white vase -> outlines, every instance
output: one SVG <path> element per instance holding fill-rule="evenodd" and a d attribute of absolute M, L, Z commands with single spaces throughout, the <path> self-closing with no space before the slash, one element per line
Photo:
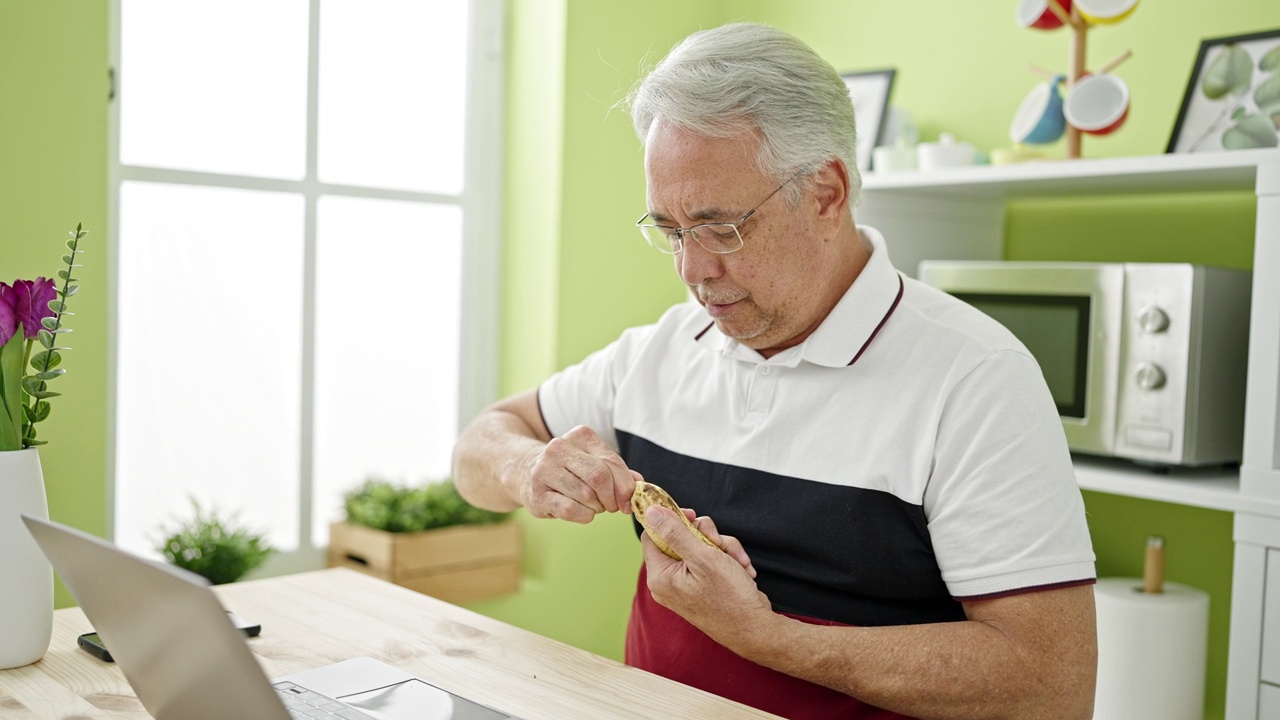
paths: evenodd
<path fill-rule="evenodd" d="M 31 664 L 42 658 L 49 647 L 53 622 L 53 569 L 20 518 L 23 514 L 48 520 L 48 509 L 38 451 L 33 448 L 14 451 L 0 451 L 0 670 Z"/>

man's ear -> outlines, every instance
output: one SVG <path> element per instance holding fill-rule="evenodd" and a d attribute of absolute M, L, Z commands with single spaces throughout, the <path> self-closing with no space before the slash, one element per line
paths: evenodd
<path fill-rule="evenodd" d="M 812 181 L 812 187 L 818 206 L 819 219 L 834 220 L 849 215 L 850 185 L 848 170 L 840 159 L 831 159 L 814 174 Z"/>

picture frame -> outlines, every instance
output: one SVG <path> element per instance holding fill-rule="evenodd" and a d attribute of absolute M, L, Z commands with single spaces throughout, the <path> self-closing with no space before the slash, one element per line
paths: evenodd
<path fill-rule="evenodd" d="M 844 72 L 841 76 L 849 90 L 855 113 L 857 139 L 856 146 L 856 158 L 859 171 L 864 173 L 871 170 L 872 150 L 882 142 L 889 113 L 889 106 L 896 70 L 891 68 L 872 70 Z"/>
<path fill-rule="evenodd" d="M 1165 153 L 1191 153 L 1280 146 L 1280 29 L 1202 40 Z"/>

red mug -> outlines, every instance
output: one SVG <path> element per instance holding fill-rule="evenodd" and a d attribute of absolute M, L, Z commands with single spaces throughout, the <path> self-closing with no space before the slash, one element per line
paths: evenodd
<path fill-rule="evenodd" d="M 1126 121 L 1129 110 L 1130 100 L 1129 89 L 1122 79 L 1109 73 L 1094 75 L 1085 75 L 1074 83 L 1069 89 L 1063 105 L 1063 111 L 1067 123 L 1083 132 L 1096 135 L 1105 135 L 1115 131 Z"/>
<path fill-rule="evenodd" d="M 1055 29 L 1063 25 L 1063 20 L 1051 9 L 1050 4 L 1056 1 L 1063 12 L 1063 16 L 1069 16 L 1072 8 L 1072 0 L 1020 0 L 1017 10 L 1017 21 L 1021 27 L 1048 30 Z"/>

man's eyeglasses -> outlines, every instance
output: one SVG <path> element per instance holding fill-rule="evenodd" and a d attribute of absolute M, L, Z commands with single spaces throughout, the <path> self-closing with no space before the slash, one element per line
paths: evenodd
<path fill-rule="evenodd" d="M 650 216 L 650 213 L 643 215 L 636 224 L 648 244 L 660 252 L 672 255 L 679 253 L 683 250 L 686 238 L 691 238 L 707 251 L 716 254 L 729 254 L 741 249 L 744 243 L 739 227 L 770 199 L 799 176 L 798 172 L 780 185 L 763 200 L 735 222 L 720 222 L 699 224 L 686 228 L 644 223 Z"/>

